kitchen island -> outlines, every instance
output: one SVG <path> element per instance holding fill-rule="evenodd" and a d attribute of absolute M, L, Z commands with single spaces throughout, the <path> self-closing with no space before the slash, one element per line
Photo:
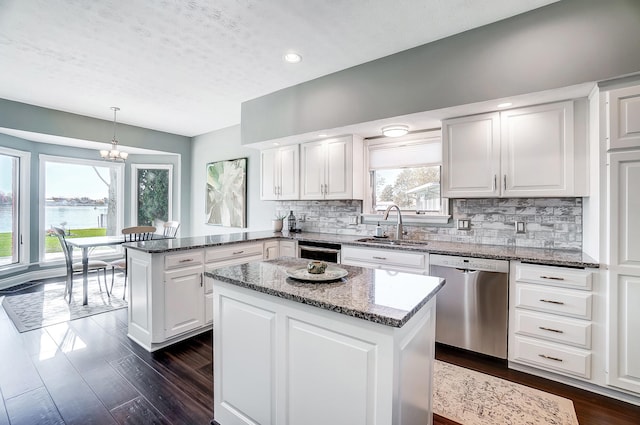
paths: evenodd
<path fill-rule="evenodd" d="M 204 274 L 213 282 L 214 340 L 214 420 L 221 425 L 247 424 L 427 424 L 432 422 L 431 399 L 435 333 L 435 295 L 445 283 L 441 278 L 340 265 L 349 275 L 336 281 L 313 283 L 292 279 L 286 272 L 306 267 L 307 260 L 281 258 L 215 269 Z"/>

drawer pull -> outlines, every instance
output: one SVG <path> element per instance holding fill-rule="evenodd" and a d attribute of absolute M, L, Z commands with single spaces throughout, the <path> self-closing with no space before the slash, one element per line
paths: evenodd
<path fill-rule="evenodd" d="M 237 251 L 232 253 L 232 255 L 239 255 L 244 253 L 244 250 L 240 250 L 242 251 Z"/>
<path fill-rule="evenodd" d="M 540 299 L 541 302 L 549 303 L 554 304 L 560 305 L 564 305 L 566 303 L 559 301 L 543 299 Z"/>
<path fill-rule="evenodd" d="M 387 258 L 386 257 L 372 256 L 373 259 L 382 260 L 387 260 Z"/>
<path fill-rule="evenodd" d="M 551 328 L 543 327 L 544 326 L 539 326 L 539 329 L 552 332 L 559 333 L 564 333 L 564 331 Z"/>
<path fill-rule="evenodd" d="M 566 280 L 562 277 L 550 276 L 543 276 L 545 275 L 539 277 L 542 279 L 546 279 L 551 280 L 562 281 Z"/>
<path fill-rule="evenodd" d="M 550 360 L 556 361 L 559 362 L 563 362 L 563 360 L 559 358 L 550 356 L 543 354 L 538 354 L 540 358 L 541 357 Z"/>
<path fill-rule="evenodd" d="M 185 263 L 190 262 L 195 260 L 192 258 L 187 258 L 189 259 L 185 259 L 179 260 L 179 263 Z"/>

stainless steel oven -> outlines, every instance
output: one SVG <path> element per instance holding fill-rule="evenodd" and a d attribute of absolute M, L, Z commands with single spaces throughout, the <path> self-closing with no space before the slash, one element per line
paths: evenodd
<path fill-rule="evenodd" d="M 341 244 L 307 241 L 298 241 L 298 257 L 301 258 L 335 263 L 339 264 L 341 260 L 340 256 L 341 248 Z"/>

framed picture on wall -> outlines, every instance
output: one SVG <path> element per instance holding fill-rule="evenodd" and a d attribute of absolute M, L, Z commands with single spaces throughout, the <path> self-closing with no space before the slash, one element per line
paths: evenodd
<path fill-rule="evenodd" d="M 206 167 L 206 224 L 233 227 L 246 227 L 246 202 L 247 180 L 247 158 L 228 160 L 208 163 Z"/>

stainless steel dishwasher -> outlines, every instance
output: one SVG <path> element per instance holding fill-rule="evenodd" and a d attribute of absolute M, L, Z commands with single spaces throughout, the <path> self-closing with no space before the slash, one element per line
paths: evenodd
<path fill-rule="evenodd" d="M 430 275 L 445 278 L 446 282 L 442 290 L 437 294 L 436 321 L 436 342 L 504 359 L 507 359 L 508 281 L 509 261 L 430 254 Z"/>

